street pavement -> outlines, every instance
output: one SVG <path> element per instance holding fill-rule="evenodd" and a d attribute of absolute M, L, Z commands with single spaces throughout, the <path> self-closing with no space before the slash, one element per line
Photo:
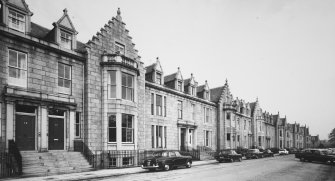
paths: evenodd
<path fill-rule="evenodd" d="M 193 163 L 192 168 L 184 168 L 184 167 L 167 171 L 161 171 L 149 172 L 139 167 L 122 169 L 112 169 L 95 171 L 80 173 L 59 175 L 44 177 L 39 177 L 20 179 L 18 180 L 39 180 L 43 181 L 50 180 L 109 180 L 117 181 L 124 180 L 142 181 L 153 180 L 190 180 L 194 181 L 201 180 L 215 180 L 258 181 L 335 181 L 335 166 L 322 163 L 317 163 L 301 162 L 292 155 L 286 156 L 277 156 L 268 158 L 248 160 L 243 160 L 242 162 L 226 163 L 219 163 L 214 160 L 206 161 L 198 161 Z"/>

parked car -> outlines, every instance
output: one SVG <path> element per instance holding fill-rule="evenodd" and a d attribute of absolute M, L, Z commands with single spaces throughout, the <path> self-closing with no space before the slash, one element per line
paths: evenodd
<path fill-rule="evenodd" d="M 216 160 L 220 162 L 220 163 L 224 161 L 228 161 L 232 162 L 237 161 L 241 162 L 242 160 L 242 155 L 237 153 L 235 152 L 237 151 L 231 150 L 222 150 L 222 152 L 221 150 L 217 156 L 215 156 L 215 158 Z"/>
<path fill-rule="evenodd" d="M 288 150 L 289 154 L 294 154 L 298 152 L 299 150 L 296 148 L 291 148 Z"/>
<path fill-rule="evenodd" d="M 144 160 L 142 166 L 140 166 L 144 169 L 149 169 L 149 171 L 155 171 L 156 169 L 167 170 L 165 171 L 181 166 L 185 166 L 188 168 L 190 168 L 192 164 L 192 157 L 190 156 L 185 156 L 181 155 L 178 151 L 157 151 L 159 152 L 154 152 L 148 159 Z"/>
<path fill-rule="evenodd" d="M 310 162 L 315 161 L 328 163 L 333 164 L 335 164 L 335 155 L 329 154 L 331 153 L 327 150 L 323 149 L 307 149 L 303 151 L 297 154 L 296 153 L 296 158 L 299 158 L 301 162 L 302 161 L 308 161 Z"/>
<path fill-rule="evenodd" d="M 279 155 L 288 155 L 290 153 L 285 149 L 279 149 Z"/>
<path fill-rule="evenodd" d="M 267 149 L 263 152 L 263 156 L 266 157 L 274 157 L 274 153 L 269 149 Z"/>
<path fill-rule="evenodd" d="M 259 151 L 259 149 L 249 149 L 247 153 L 246 154 L 246 158 L 249 159 L 256 158 L 254 159 L 262 158 L 264 157 L 262 152 Z"/>

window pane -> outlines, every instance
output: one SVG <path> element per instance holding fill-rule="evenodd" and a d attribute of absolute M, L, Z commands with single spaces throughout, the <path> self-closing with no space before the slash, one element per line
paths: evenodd
<path fill-rule="evenodd" d="M 110 117 L 109 115 L 109 127 L 116 127 L 116 116 L 115 115 L 111 115 Z"/>
<path fill-rule="evenodd" d="M 27 78 L 26 73 L 26 71 L 24 70 L 18 70 L 20 75 L 19 76 L 20 79 L 26 79 Z"/>
<path fill-rule="evenodd" d="M 110 98 L 116 98 L 116 86 L 114 85 L 115 86 L 110 86 L 110 88 L 109 95 L 110 93 Z"/>
<path fill-rule="evenodd" d="M 116 128 L 109 128 L 109 142 L 116 142 Z"/>
<path fill-rule="evenodd" d="M 58 86 L 64 86 L 63 81 L 63 79 L 62 78 L 58 78 Z"/>
<path fill-rule="evenodd" d="M 18 70 L 14 68 L 10 67 L 9 68 L 9 77 L 18 78 L 18 71 L 17 73 Z"/>
<path fill-rule="evenodd" d="M 22 53 L 18 53 L 18 65 L 19 63 L 18 67 L 22 69 L 26 69 L 26 55 Z"/>
<path fill-rule="evenodd" d="M 11 66 L 18 67 L 17 62 L 17 52 L 10 50 L 9 51 L 9 65 Z"/>
<path fill-rule="evenodd" d="M 156 106 L 162 106 L 162 96 L 161 95 L 157 95 L 156 98 Z"/>
<path fill-rule="evenodd" d="M 133 100 L 132 97 L 132 89 L 128 88 L 127 89 L 127 95 L 126 99 L 129 100 Z"/>
<path fill-rule="evenodd" d="M 132 128 L 133 127 L 132 123 L 132 119 L 133 117 L 128 115 L 127 118 L 128 116 L 127 122 L 127 126 L 128 128 Z"/>
<path fill-rule="evenodd" d="M 69 88 L 71 87 L 71 81 L 69 80 L 64 80 L 64 87 Z"/>
<path fill-rule="evenodd" d="M 125 74 L 123 72 L 122 74 L 122 86 L 126 86 L 127 85 L 126 80 L 127 82 L 126 78 L 127 79 Z"/>
<path fill-rule="evenodd" d="M 112 85 L 116 85 L 116 71 L 109 71 L 110 77 L 110 84 Z"/>
<path fill-rule="evenodd" d="M 65 69 L 65 77 L 66 79 L 70 79 L 70 74 L 71 70 L 70 72 L 70 66 L 66 65 L 64 65 Z"/>
<path fill-rule="evenodd" d="M 126 142 L 126 128 L 122 128 L 122 142 Z"/>
<path fill-rule="evenodd" d="M 122 87 L 122 99 L 126 99 L 126 87 Z"/>
<path fill-rule="evenodd" d="M 64 65 L 60 63 L 58 63 L 58 76 L 60 77 L 64 77 Z"/>
<path fill-rule="evenodd" d="M 131 75 L 127 75 L 127 86 L 131 88 L 133 87 L 133 77 Z"/>
<path fill-rule="evenodd" d="M 127 115 L 123 114 L 122 115 L 122 127 L 127 127 Z"/>

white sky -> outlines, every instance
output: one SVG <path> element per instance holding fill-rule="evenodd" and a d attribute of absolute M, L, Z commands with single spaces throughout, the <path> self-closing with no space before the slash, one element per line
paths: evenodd
<path fill-rule="evenodd" d="M 25 0 L 33 13 L 32 21 L 48 28 L 52 29 L 52 23 L 57 21 L 63 14 L 62 10 L 66 7 L 73 23 L 79 33 L 77 39 L 85 43 L 103 27 L 116 14 L 117 8 L 121 7 L 121 15 L 141 57 L 146 66 L 154 62 L 155 58 L 159 56 L 165 75 L 175 73 L 180 66 L 184 79 L 189 78 L 192 72 L 200 85 L 207 79 L 211 88 L 222 86 L 227 78 L 232 92 L 234 96 L 253 103 L 258 96 L 262 109 L 274 114 L 279 111 L 282 117 L 286 115 L 290 124 L 295 122 L 308 125 L 312 135 L 319 134 L 321 139 L 326 139 L 331 130 L 335 127 L 335 62 L 335 0 L 202 0 L 112 0 L 101 0 L 97 1 L 87 0 Z"/>

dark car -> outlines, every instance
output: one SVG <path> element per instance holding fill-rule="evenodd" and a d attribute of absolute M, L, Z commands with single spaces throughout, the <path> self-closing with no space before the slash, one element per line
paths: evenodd
<path fill-rule="evenodd" d="M 144 169 L 148 169 L 151 171 L 155 171 L 156 169 L 167 170 L 165 171 L 181 166 L 185 166 L 188 168 L 190 168 L 192 164 L 192 157 L 190 156 L 185 156 L 181 155 L 178 151 L 160 151 L 152 153 L 152 156 L 148 157 L 148 159 L 144 160 L 144 161 L 141 167 Z"/>
<path fill-rule="evenodd" d="M 249 149 L 246 154 L 246 158 L 249 159 L 255 158 L 256 159 L 265 157 L 263 155 L 263 152 L 260 152 L 259 149 Z"/>
<path fill-rule="evenodd" d="M 289 150 L 288 148 L 289 154 L 294 154 L 300 151 L 296 148 L 290 148 Z"/>
<path fill-rule="evenodd" d="M 307 149 L 300 152 L 301 153 L 296 153 L 295 157 L 299 159 L 301 160 L 299 161 L 306 161 L 313 162 L 311 161 L 323 162 L 333 164 L 335 164 L 335 155 L 329 154 L 331 153 L 327 150 L 323 149 Z"/>
<path fill-rule="evenodd" d="M 265 149 L 267 150 L 264 150 L 263 155 L 263 157 L 274 157 L 274 153 L 269 149 Z"/>
<path fill-rule="evenodd" d="M 220 162 L 220 163 L 224 161 L 228 161 L 232 162 L 237 161 L 241 162 L 242 160 L 242 155 L 237 153 L 233 150 L 222 150 L 216 157 L 215 155 L 215 159 Z"/>

